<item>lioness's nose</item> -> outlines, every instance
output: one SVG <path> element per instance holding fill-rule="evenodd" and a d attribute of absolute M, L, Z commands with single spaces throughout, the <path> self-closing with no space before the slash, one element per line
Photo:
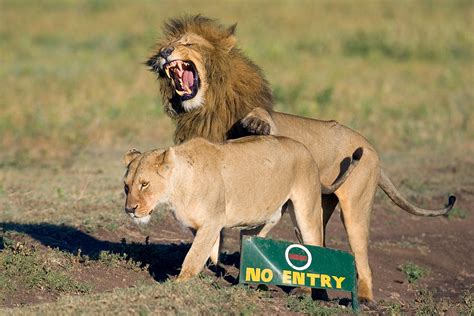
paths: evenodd
<path fill-rule="evenodd" d="M 139 205 L 134 205 L 136 206 L 129 207 L 125 207 L 125 209 L 126 213 L 134 213 L 138 206 Z"/>
<path fill-rule="evenodd" d="M 171 55 L 171 54 L 174 50 L 174 48 L 172 47 L 165 47 L 167 48 L 163 48 L 160 52 L 161 57 L 165 58 L 165 59 Z"/>

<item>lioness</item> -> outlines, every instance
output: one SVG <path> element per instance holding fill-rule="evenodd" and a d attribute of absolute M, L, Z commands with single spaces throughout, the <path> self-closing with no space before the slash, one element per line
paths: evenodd
<path fill-rule="evenodd" d="M 333 121 L 320 121 L 272 111 L 273 103 L 270 89 L 259 68 L 252 62 L 236 47 L 235 26 L 227 28 L 210 19 L 200 16 L 171 19 L 164 27 L 164 38 L 157 44 L 157 48 L 147 63 L 150 68 L 158 77 L 164 106 L 167 113 L 176 123 L 174 141 L 179 143 L 195 137 L 204 137 L 212 141 L 220 141 L 246 134 L 267 134 L 280 135 L 292 138 L 304 144 L 312 154 L 319 168 L 322 185 L 328 186 L 340 171 L 341 158 L 349 156 L 357 147 L 363 147 L 364 154 L 358 166 L 343 185 L 332 195 L 325 195 L 322 200 L 324 216 L 323 223 L 325 227 L 337 204 L 341 207 L 343 220 L 352 250 L 355 256 L 358 275 L 359 298 L 363 300 L 373 300 L 372 277 L 368 261 L 368 244 L 370 216 L 376 190 L 379 185 L 399 207 L 413 214 L 425 216 L 435 216 L 444 214 L 451 210 L 455 202 L 455 196 L 450 196 L 446 207 L 439 210 L 423 210 L 411 204 L 401 196 L 380 166 L 378 154 L 365 138 L 356 132 Z M 260 153 L 263 157 L 272 151 Z M 255 188 L 260 192 L 265 186 Z"/>
<path fill-rule="evenodd" d="M 181 223 L 195 231 L 195 239 L 184 261 L 178 280 L 183 280 L 193 276 L 200 272 L 208 258 L 217 263 L 218 259 L 221 229 L 228 227 L 253 228 L 258 227 L 258 235 L 264 237 L 282 216 L 282 207 L 291 201 L 289 209 L 304 243 L 321 246 L 323 242 L 323 234 L 320 181 L 317 166 L 311 154 L 304 145 L 288 138 L 271 136 L 261 137 L 244 137 L 236 141 L 218 145 L 201 138 L 191 140 L 181 145 L 162 150 L 155 150 L 143 153 L 133 150 L 126 153 L 124 159 L 127 169 L 124 179 L 124 188 L 126 195 L 125 211 L 141 224 L 149 221 L 150 214 L 157 205 L 165 204 L 173 211 L 175 216 Z M 336 182 L 332 189 L 336 189 L 342 183 Z"/>

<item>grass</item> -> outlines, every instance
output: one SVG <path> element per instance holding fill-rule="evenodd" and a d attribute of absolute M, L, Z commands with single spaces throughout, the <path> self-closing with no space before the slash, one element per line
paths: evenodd
<path fill-rule="evenodd" d="M 312 315 L 331 315 L 352 314 L 351 309 L 344 309 L 340 307 L 328 307 L 322 306 L 319 302 L 315 301 L 309 296 L 300 297 L 293 295 L 287 297 L 287 305 L 290 312 L 294 312 Z"/>
<path fill-rule="evenodd" d="M 87 314 L 116 313 L 123 314 L 125 310 L 128 313 L 150 315 L 157 313 L 178 314 L 220 314 L 224 313 L 259 314 L 266 312 L 279 312 L 278 307 L 265 304 L 267 299 L 263 297 L 257 292 L 241 286 L 229 287 L 221 287 L 208 277 L 200 277 L 185 283 L 166 282 L 152 286 L 148 285 L 125 289 L 118 289 L 108 293 L 95 294 L 90 297 L 63 297 L 55 304 L 45 304 L 21 309 L 24 313 L 45 314 L 53 311 L 54 315 Z M 14 309 L 10 313 L 14 314 L 19 311 Z"/>
<path fill-rule="evenodd" d="M 237 23 L 238 46 L 262 68 L 272 87 L 277 110 L 324 119 L 334 119 L 359 131 L 375 145 L 396 180 L 404 180 L 409 198 L 417 198 L 421 191 L 430 199 L 438 197 L 441 184 L 448 190 L 459 192 L 471 183 L 474 130 L 474 68 L 473 1 L 363 1 L 246 1 L 230 0 L 218 5 L 214 1 L 204 0 L 190 4 L 180 1 L 22 1 L 0 0 L 0 149 L 0 222 L 7 232 L 0 234 L 0 296 L 5 304 L 33 303 L 55 300 L 61 295 L 57 302 L 11 310 L 5 313 L 56 314 L 130 312 L 144 315 L 158 313 L 340 313 L 348 310 L 321 306 L 308 299 L 251 290 L 237 286 L 223 286 L 220 278 L 204 277 L 185 284 L 163 281 L 168 274 L 175 275 L 187 249 L 185 233 L 171 236 L 177 245 L 148 245 L 143 235 L 159 241 L 167 232 L 131 226 L 122 211 L 124 200 L 121 179 L 123 175 L 122 154 L 129 148 L 149 149 L 171 144 L 173 124 L 162 112 L 156 80 L 143 65 L 165 19 L 187 13 L 199 13 L 218 18 L 225 24 Z M 470 220 L 463 198 L 448 217 Z M 408 280 L 422 278 L 426 268 L 403 265 Z M 472 295 L 471 291 L 462 298 L 463 311 L 472 311 Z M 427 293 L 418 303 L 421 310 L 429 307 L 431 297 Z M 391 312 L 405 311 L 406 306 L 391 305 Z M 446 169 L 435 178 L 427 177 L 440 167 Z M 166 215 L 161 214 L 152 221 L 166 221 Z M 408 173 L 410 180 L 397 175 Z M 162 260 L 171 265 L 163 268 Z"/>
<path fill-rule="evenodd" d="M 446 216 L 449 220 L 454 219 L 466 219 L 468 216 L 468 212 L 465 210 L 460 208 L 454 207 Z"/>
<path fill-rule="evenodd" d="M 35 289 L 53 294 L 66 293 L 87 293 L 91 291 L 91 285 L 86 283 L 73 280 L 67 273 L 67 266 L 64 260 L 61 260 L 56 252 L 52 251 L 46 252 L 40 252 L 33 248 L 29 248 L 20 242 L 12 243 L 7 240 L 3 242 L 6 246 L 0 257 L 0 268 L 2 272 L 0 279 L 0 299 L 4 299 L 9 294 L 28 291 Z"/>
<path fill-rule="evenodd" d="M 408 262 L 403 264 L 402 264 L 399 268 L 405 275 L 409 283 L 414 283 L 428 274 L 428 270 L 412 262 Z"/>

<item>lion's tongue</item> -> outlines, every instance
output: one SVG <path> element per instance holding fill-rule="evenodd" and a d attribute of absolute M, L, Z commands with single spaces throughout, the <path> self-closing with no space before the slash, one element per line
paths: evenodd
<path fill-rule="evenodd" d="M 188 88 L 192 89 L 194 81 L 194 76 L 192 71 L 184 70 L 182 77 L 183 82 L 185 86 L 190 87 Z"/>

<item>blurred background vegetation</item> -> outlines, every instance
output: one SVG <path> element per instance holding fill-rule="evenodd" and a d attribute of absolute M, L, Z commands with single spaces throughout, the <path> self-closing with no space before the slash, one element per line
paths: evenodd
<path fill-rule="evenodd" d="M 278 110 L 324 119 L 335 119 L 361 132 L 381 151 L 399 151 L 405 148 L 454 146 L 460 150 L 474 140 L 474 65 L 474 1 L 267 1 L 100 1 L 31 1 L 1 0 L 0 8 L 0 165 L 19 165 L 40 160 L 70 159 L 88 148 L 101 148 L 156 147 L 170 143 L 173 126 L 162 110 L 155 78 L 143 65 L 155 41 L 161 34 L 161 26 L 166 19 L 184 14 L 200 13 L 218 19 L 225 24 L 238 23 L 237 33 L 240 48 L 263 69 L 273 89 Z"/>

